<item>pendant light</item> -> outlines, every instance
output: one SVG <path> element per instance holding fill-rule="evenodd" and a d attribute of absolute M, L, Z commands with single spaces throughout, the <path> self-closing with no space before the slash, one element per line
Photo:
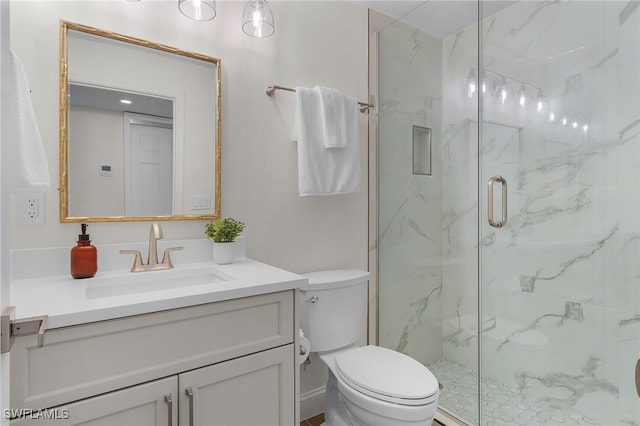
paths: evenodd
<path fill-rule="evenodd" d="M 242 28 L 243 32 L 250 36 L 260 38 L 271 36 L 275 32 L 275 28 L 273 14 L 266 0 L 250 0 L 245 6 L 242 19 Z"/>
<path fill-rule="evenodd" d="M 212 20 L 216 15 L 216 5 L 215 0 L 178 0 L 178 8 L 183 15 L 191 19 L 198 21 L 205 21 Z"/>

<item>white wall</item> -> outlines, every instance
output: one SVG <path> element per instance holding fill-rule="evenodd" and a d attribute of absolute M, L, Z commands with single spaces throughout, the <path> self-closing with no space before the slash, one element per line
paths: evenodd
<path fill-rule="evenodd" d="M 14 0 L 11 5 L 11 33 L 12 47 L 24 63 L 32 88 L 32 97 L 50 166 L 52 186 L 47 195 L 46 226 L 18 226 L 13 205 L 10 220 L 11 248 L 74 246 L 79 224 L 60 224 L 58 214 L 58 40 L 59 18 L 222 58 L 222 214 L 243 220 L 247 224 L 248 252 L 251 257 L 295 272 L 341 267 L 367 268 L 367 167 L 362 167 L 363 188 L 361 193 L 329 197 L 299 198 L 297 194 L 297 150 L 290 137 L 295 102 L 291 93 L 279 92 L 271 99 L 264 94 L 265 87 L 274 83 L 291 87 L 321 85 L 334 87 L 362 100 L 367 99 L 367 9 L 349 2 L 294 1 L 271 1 L 277 28 L 274 36 L 266 39 L 254 39 L 243 34 L 239 28 L 244 1 L 218 1 L 218 15 L 213 22 L 194 22 L 179 14 L 175 1 L 127 1 L 29 2 Z M 136 223 L 94 223 L 90 228 L 93 243 L 100 249 L 100 244 L 146 240 L 149 222 Z M 163 222 L 165 238 L 170 239 L 202 238 L 205 221 L 200 221 Z M 323 386 L 325 373 L 316 360 L 310 370 L 302 373 L 301 384 L 303 394 Z M 361 122 L 362 165 L 366 164 L 367 117 L 363 114 Z M 303 405 L 302 418 L 309 414 Z"/>
<path fill-rule="evenodd" d="M 68 127 L 68 146 L 73 148 L 68 150 L 68 162 L 70 166 L 68 172 L 68 199 L 70 216 L 121 216 L 125 213 L 124 168 L 124 144 L 113 142 L 122 140 L 124 130 L 123 113 L 117 111 L 70 105 L 70 123 L 73 119 L 74 125 Z M 100 164 L 109 164 L 115 172 L 112 177 L 102 177 L 98 172 Z M 90 204 L 85 201 L 91 200 Z"/>

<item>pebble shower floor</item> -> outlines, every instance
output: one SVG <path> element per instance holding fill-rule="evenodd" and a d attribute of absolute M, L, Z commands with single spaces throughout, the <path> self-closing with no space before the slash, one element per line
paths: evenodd
<path fill-rule="evenodd" d="M 526 394 L 518 389 L 510 388 L 489 378 L 482 378 L 481 388 L 482 396 L 482 426 L 537 426 L 592 425 L 596 423 L 584 417 L 580 412 L 569 412 L 552 407 L 544 398 Z M 477 417 L 477 372 L 454 362 L 442 358 L 427 366 L 443 386 L 440 392 L 439 406 L 470 424 L 478 424 Z"/>

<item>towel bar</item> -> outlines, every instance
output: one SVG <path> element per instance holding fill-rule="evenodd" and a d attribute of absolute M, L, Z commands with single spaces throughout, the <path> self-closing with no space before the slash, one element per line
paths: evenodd
<path fill-rule="evenodd" d="M 276 90 L 283 90 L 291 92 L 296 92 L 296 90 L 292 88 L 285 87 L 277 85 L 272 85 L 274 86 L 268 86 L 265 92 L 268 96 L 273 96 Z M 368 112 L 369 109 L 374 108 L 374 105 L 373 105 L 366 103 L 360 102 L 358 101 L 359 108 L 360 112 L 365 113 L 363 112 Z"/>

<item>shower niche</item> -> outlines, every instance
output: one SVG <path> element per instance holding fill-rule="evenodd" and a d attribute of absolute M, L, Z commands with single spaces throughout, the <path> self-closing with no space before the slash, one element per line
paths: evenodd
<path fill-rule="evenodd" d="M 431 175 L 431 129 L 426 127 L 414 125 L 412 127 L 412 173 L 416 175 Z"/>

